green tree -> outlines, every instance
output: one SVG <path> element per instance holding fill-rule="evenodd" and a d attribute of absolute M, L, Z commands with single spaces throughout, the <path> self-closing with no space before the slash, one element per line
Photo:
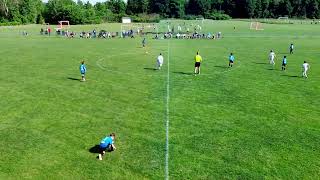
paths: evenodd
<path fill-rule="evenodd" d="M 41 2 L 33 0 L 21 0 L 20 2 L 19 9 L 21 16 L 23 24 L 24 23 L 36 23 L 36 22 L 38 15 L 41 12 L 38 12 L 37 6 L 41 4 Z"/>
<path fill-rule="evenodd" d="M 222 7 L 224 0 L 212 0 L 211 3 L 211 7 L 212 11 L 222 11 Z"/>
<path fill-rule="evenodd" d="M 308 13 L 307 16 L 309 18 L 319 18 L 319 2 L 316 0 L 307 0 L 306 3 L 307 1 L 307 6 L 306 8 Z"/>
<path fill-rule="evenodd" d="M 168 12 L 170 11 L 169 8 L 169 4 L 170 0 L 150 0 L 149 5 L 150 13 L 154 13 L 159 14 L 163 16 L 168 16 Z"/>
<path fill-rule="evenodd" d="M 237 17 L 235 16 L 234 16 L 234 12 L 236 8 L 236 3 L 232 0 L 224 0 L 222 6 L 223 11 L 227 14 L 231 16 L 232 17 Z"/>
<path fill-rule="evenodd" d="M 247 12 L 249 16 L 249 18 L 253 18 L 255 14 L 256 4 L 256 0 L 247 0 L 247 9 L 246 7 L 247 11 Z"/>
<path fill-rule="evenodd" d="M 211 2 L 207 0 L 189 0 L 188 4 L 187 5 L 186 12 L 193 15 L 202 15 L 204 17 L 208 16 L 210 13 L 211 6 Z"/>
<path fill-rule="evenodd" d="M 88 1 L 84 6 L 84 23 L 86 24 L 99 23 L 99 20 L 97 19 L 95 10 L 91 3 Z"/>
<path fill-rule="evenodd" d="M 267 18 L 269 16 L 269 12 L 268 7 L 269 9 L 269 4 L 270 0 L 261 0 L 262 10 L 262 16 L 260 17 Z"/>
<path fill-rule="evenodd" d="M 147 13 L 148 9 L 148 7 L 149 1 L 147 0 L 128 0 L 127 3 L 127 7 L 126 11 L 128 14 L 132 14 Z"/>
<path fill-rule="evenodd" d="M 117 14 L 125 14 L 126 9 L 126 5 L 124 1 L 122 0 L 111 0 L 106 2 L 107 8 L 111 10 L 112 13 Z"/>
<path fill-rule="evenodd" d="M 260 0 L 256 0 L 254 13 L 256 18 L 258 18 L 262 17 L 263 12 L 262 9 L 262 1 Z"/>
<path fill-rule="evenodd" d="M 169 3 L 169 14 L 168 12 L 169 17 L 174 18 L 179 18 L 183 16 L 184 14 L 184 2 L 181 0 L 170 0 Z"/>
<path fill-rule="evenodd" d="M 107 11 L 106 5 L 105 3 L 101 3 L 99 2 L 95 4 L 94 7 L 94 8 L 97 18 L 99 18 L 104 21 L 106 17 L 106 9 Z"/>
<path fill-rule="evenodd" d="M 46 3 L 45 14 L 45 20 L 50 23 L 55 24 L 59 21 L 64 20 L 69 20 L 71 24 L 75 24 L 84 23 L 83 18 L 84 18 L 82 9 L 75 2 L 71 0 L 49 0 L 47 4 Z"/>

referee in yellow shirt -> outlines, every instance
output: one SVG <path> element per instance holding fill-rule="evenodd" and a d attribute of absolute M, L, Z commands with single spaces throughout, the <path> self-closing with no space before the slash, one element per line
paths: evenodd
<path fill-rule="evenodd" d="M 194 71 L 195 75 L 199 74 L 200 76 L 200 66 L 202 61 L 202 57 L 198 54 L 200 53 L 198 51 L 197 54 L 195 57 L 195 70 Z"/>

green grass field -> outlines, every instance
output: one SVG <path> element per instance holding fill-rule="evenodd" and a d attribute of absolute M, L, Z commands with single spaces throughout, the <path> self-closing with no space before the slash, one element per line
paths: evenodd
<path fill-rule="evenodd" d="M 263 26 L 264 31 L 249 31 L 249 22 L 233 21 L 211 21 L 203 25 L 204 31 L 223 32 L 224 39 L 218 40 L 153 40 L 148 37 L 146 49 L 141 48 L 141 38 L 104 40 L 98 39 L 69 39 L 58 37 L 46 37 L 38 35 L 39 26 L 0 27 L 0 91 L 1 97 L 0 108 L 0 179 L 166 179 L 166 124 L 169 119 L 169 157 L 168 162 L 169 178 L 174 179 L 318 179 L 320 175 L 320 110 L 320 61 L 320 25 L 300 24 L 267 24 Z M 117 151 L 107 154 L 103 161 L 98 161 L 95 153 L 91 153 L 90 149 L 99 143 L 102 137 L 114 131 L 117 135 L 116 143 Z M 201 76 L 193 76 L 194 55 L 199 50 L 204 60 Z M 94 27 L 120 30 L 120 24 L 107 24 L 92 26 L 73 26 L 74 31 L 88 30 Z M 79 64 L 82 59 L 87 60 L 87 82 L 80 83 Z M 153 71 L 156 57 L 161 51 L 165 57 L 165 63 L 162 71 Z M 308 80 L 301 78 L 301 65 L 305 59 L 311 64 Z M 268 63 L 268 54 L 271 49 L 275 50 L 277 57 L 275 70 Z M 229 52 L 234 52 L 236 59 L 233 69 L 227 69 Z M 284 55 L 288 56 L 288 68 L 286 72 L 281 71 L 280 61 Z M 295 43 L 295 55 L 288 55 L 288 48 L 290 43 Z M 25 28 L 31 35 L 24 38 L 19 34 Z"/>

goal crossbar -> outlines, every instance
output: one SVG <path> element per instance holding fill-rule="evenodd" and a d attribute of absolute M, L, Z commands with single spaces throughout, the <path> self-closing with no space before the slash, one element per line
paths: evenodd
<path fill-rule="evenodd" d="M 262 28 L 262 24 L 259 22 L 251 22 L 250 26 L 250 30 L 265 30 Z"/>

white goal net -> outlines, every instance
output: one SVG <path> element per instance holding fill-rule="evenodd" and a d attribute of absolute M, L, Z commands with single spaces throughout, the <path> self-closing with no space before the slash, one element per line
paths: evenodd
<path fill-rule="evenodd" d="M 262 27 L 262 23 L 258 22 L 251 22 L 250 26 L 250 30 L 264 30 Z"/>
<path fill-rule="evenodd" d="M 200 23 L 203 24 L 205 20 L 204 18 L 203 18 L 196 18 L 197 21 L 200 22 L 199 25 Z"/>
<path fill-rule="evenodd" d="M 279 16 L 278 21 L 283 22 L 289 23 L 287 22 L 289 22 L 289 18 L 286 16 L 284 17 L 280 17 Z"/>

